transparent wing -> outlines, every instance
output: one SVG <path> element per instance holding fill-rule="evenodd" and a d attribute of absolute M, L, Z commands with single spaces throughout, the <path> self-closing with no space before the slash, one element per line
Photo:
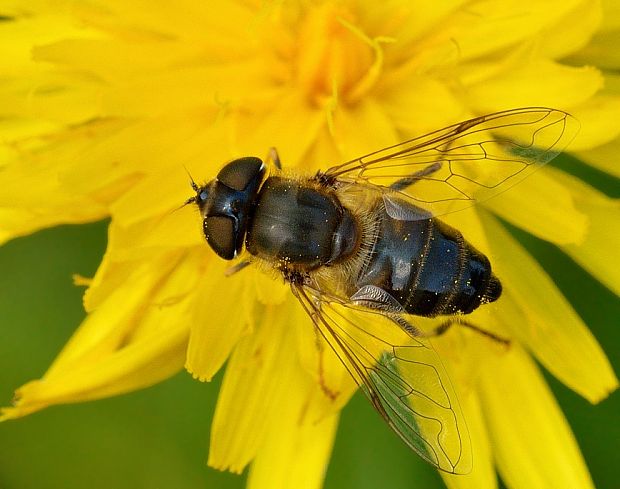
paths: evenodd
<path fill-rule="evenodd" d="M 388 207 L 403 201 L 426 209 L 433 217 L 457 211 L 490 198 L 506 190 L 561 153 L 579 131 L 579 123 L 566 112 L 549 108 L 532 107 L 504 111 L 474 118 L 375 152 L 328 169 L 323 175 L 328 178 L 374 186 L 382 191 Z M 411 213 L 410 220 L 428 218 L 429 214 Z M 401 212 L 400 218 L 407 214 Z"/>
<path fill-rule="evenodd" d="M 470 473 L 472 462 L 469 436 L 456 396 L 444 367 L 436 352 L 427 340 L 410 336 L 385 315 L 379 312 L 359 307 L 332 297 L 328 297 L 309 287 L 293 284 L 291 289 L 313 321 L 325 342 L 331 347 L 374 407 L 397 434 L 420 456 L 440 470 L 451 473 Z"/>

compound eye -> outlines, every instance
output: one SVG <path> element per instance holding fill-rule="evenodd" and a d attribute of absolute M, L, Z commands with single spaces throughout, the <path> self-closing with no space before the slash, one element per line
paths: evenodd
<path fill-rule="evenodd" d="M 203 229 L 207 242 L 217 254 L 219 256 L 224 259 L 229 260 L 233 259 L 236 255 L 234 222 L 232 218 L 223 216 L 209 216 L 204 219 L 203 224 Z"/>
<path fill-rule="evenodd" d="M 263 163 L 261 159 L 256 157 L 244 157 L 232 161 L 222 168 L 218 175 L 217 179 L 229 188 L 239 191 L 243 191 L 253 180 L 262 176 Z"/>

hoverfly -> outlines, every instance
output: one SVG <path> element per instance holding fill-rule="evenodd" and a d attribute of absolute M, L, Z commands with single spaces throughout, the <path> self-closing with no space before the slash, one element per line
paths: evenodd
<path fill-rule="evenodd" d="M 254 261 L 277 271 L 290 286 L 291 290 L 313 322 L 319 335 L 333 350 L 384 420 L 414 451 L 437 468 L 450 473 L 468 473 L 471 468 L 471 451 L 465 422 L 446 371 L 427 338 L 457 322 L 477 328 L 458 318 L 498 299 L 503 289 L 487 258 L 468 243 L 460 232 L 436 218 L 465 208 L 506 190 L 560 153 L 576 133 L 579 124 L 568 114 L 559 110 L 535 107 L 510 110 L 477 117 L 375 152 L 302 178 L 284 174 L 275 151 L 269 164 L 256 157 L 243 157 L 227 163 L 213 180 L 202 186 L 191 183 L 196 194 L 185 202 L 196 204 L 202 216 L 204 234 L 209 245 L 223 260 L 242 259 L 231 270 L 232 274 Z M 414 325 L 415 316 L 448 318 L 433 332 L 427 334 Z"/>

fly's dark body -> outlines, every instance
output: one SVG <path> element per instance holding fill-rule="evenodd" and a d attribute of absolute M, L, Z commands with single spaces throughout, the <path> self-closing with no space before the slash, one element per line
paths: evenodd
<path fill-rule="evenodd" d="M 277 176 L 268 177 L 263 181 L 265 168 L 258 158 L 242 158 L 229 163 L 203 193 L 209 196 L 202 204 L 205 215 L 204 226 L 206 238 L 220 256 L 232 259 L 244 246 L 250 254 L 285 269 L 310 274 L 323 267 L 347 267 L 351 272 L 342 288 L 349 298 L 365 286 L 374 286 L 395 300 L 406 313 L 427 317 L 472 312 L 482 303 L 495 301 L 501 293 L 500 281 L 492 274 L 490 261 L 466 241 L 458 231 L 436 219 L 402 220 L 392 217 L 386 212 L 380 195 L 360 209 L 345 207 L 339 197 L 338 182 L 323 183 L 319 177 L 302 180 Z M 403 213 L 423 212 L 405 202 L 401 202 Z M 384 300 L 378 307 L 390 305 Z M 363 301 L 372 306 L 373 302 Z"/>
<path fill-rule="evenodd" d="M 367 285 L 380 287 L 397 300 L 407 313 L 428 317 L 460 313 L 469 314 L 481 304 L 496 301 L 501 293 L 501 283 L 492 273 L 489 260 L 466 241 L 460 232 L 436 219 L 413 221 L 396 220 L 383 211 L 380 216 L 380 228 L 369 263 L 362 269 L 356 285 L 360 288 Z"/>
<path fill-rule="evenodd" d="M 355 216 L 355 209 L 348 209 L 339 202 L 338 193 L 323 187 L 280 177 L 270 177 L 260 189 L 246 239 L 246 248 L 251 254 L 302 271 L 311 272 L 319 267 L 340 266 L 351 260 L 363 263 L 347 281 L 346 289 L 350 296 L 363 287 L 371 285 L 383 290 L 397 300 L 407 313 L 422 316 L 431 316 L 471 312 L 482 303 L 495 301 L 501 293 L 501 284 L 492 274 L 489 260 L 464 240 L 460 232 L 433 218 L 414 221 L 398 220 L 388 215 L 382 207 L 380 199 L 374 204 L 378 211 L 371 214 L 376 222 L 369 224 L 376 232 L 365 238 L 363 230 L 367 218 Z M 359 260 L 361 252 L 369 255 Z M 362 247 L 364 239 L 371 241 Z"/>
<path fill-rule="evenodd" d="M 255 209 L 246 240 L 246 246 L 249 253 L 270 260 L 281 262 L 303 271 L 311 271 L 323 266 L 339 263 L 351 255 L 355 250 L 358 233 L 355 219 L 350 211 L 343 207 L 335 194 L 294 180 L 280 177 L 270 177 L 265 182 L 257 196 Z"/>

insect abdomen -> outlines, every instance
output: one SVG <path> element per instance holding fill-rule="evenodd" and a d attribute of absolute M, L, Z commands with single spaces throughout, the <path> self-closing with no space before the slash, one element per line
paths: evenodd
<path fill-rule="evenodd" d="M 375 285 L 385 290 L 398 300 L 408 313 L 428 317 L 447 314 L 470 313 L 481 304 L 497 300 L 501 293 L 501 283 L 492 273 L 489 261 L 485 256 L 464 240 L 461 233 L 435 218 L 415 221 L 396 220 L 383 211 L 380 215 L 381 223 L 370 261 L 362 270 L 356 286 Z"/>

